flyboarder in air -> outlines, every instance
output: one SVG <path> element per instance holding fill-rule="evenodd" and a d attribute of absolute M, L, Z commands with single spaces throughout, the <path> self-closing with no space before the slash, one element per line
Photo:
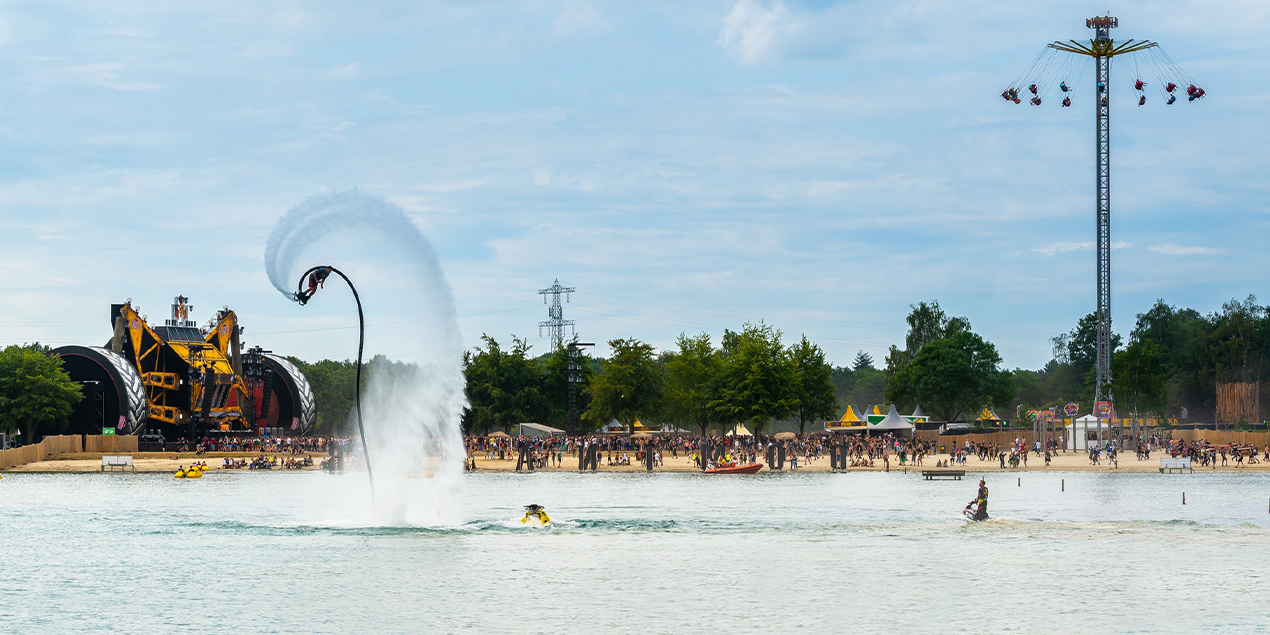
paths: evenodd
<path fill-rule="evenodd" d="M 982 478 L 979 482 L 979 488 L 976 498 L 969 503 L 963 511 L 964 515 L 969 519 L 975 521 L 982 521 L 988 519 L 987 509 L 988 489 L 985 482 Z"/>

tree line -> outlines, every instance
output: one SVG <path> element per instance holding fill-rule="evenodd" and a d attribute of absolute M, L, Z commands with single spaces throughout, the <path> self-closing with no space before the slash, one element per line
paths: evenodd
<path fill-rule="evenodd" d="M 1270 307 L 1258 304 L 1255 295 L 1241 300 L 1233 298 L 1216 311 L 1205 314 L 1190 308 L 1181 308 L 1159 300 L 1146 311 L 1136 315 L 1127 343 L 1113 331 L 1112 390 L 1119 414 L 1124 417 L 1153 415 L 1206 422 L 1215 422 L 1217 383 L 1258 383 L 1270 360 Z M 1018 402 L 1029 407 L 1042 408 L 1069 402 L 1091 403 L 1094 397 L 1097 322 L 1093 313 L 1083 317 L 1071 331 L 1052 338 L 1053 358 L 1040 370 L 1015 370 L 1014 377 Z M 1258 386 L 1262 403 L 1267 395 L 1266 387 Z"/>
<path fill-rule="evenodd" d="M 464 421 L 465 430 L 480 433 L 507 429 L 519 422 L 542 422 L 574 432 L 595 430 L 615 421 L 631 431 L 638 420 L 655 429 L 664 423 L 699 432 L 743 423 L 757 434 L 773 421 L 791 419 L 803 429 L 832 415 L 838 407 L 830 367 L 821 348 L 804 338 L 786 347 L 780 331 L 762 322 L 726 331 L 716 346 L 709 334 L 680 335 L 673 350 L 660 351 L 637 339 L 610 339 L 610 355 L 603 359 L 583 355 L 579 380 L 575 383 L 578 417 L 571 419 L 567 410 L 567 350 L 562 348 L 542 357 L 530 358 L 524 341 L 513 337 L 513 346 L 506 351 L 491 337 L 483 336 L 484 345 L 468 353 L 464 360 L 470 410 Z"/>
<path fill-rule="evenodd" d="M 985 405 L 1011 419 L 1027 411 L 1078 403 L 1088 413 L 1094 397 L 1097 322 L 1094 314 L 1085 315 L 1072 329 L 1051 339 L 1053 358 L 1038 370 L 1006 370 L 994 345 L 972 330 L 969 319 L 947 315 L 935 300 L 911 305 L 903 347 L 891 346 L 881 368 L 861 350 L 849 366 L 831 366 L 820 347 L 803 336 L 787 345 L 780 330 L 761 322 L 726 331 L 716 344 L 709 334 L 681 335 L 670 349 L 661 351 L 635 338 L 610 339 L 608 358 L 582 355 L 571 389 L 568 353 L 562 348 L 535 356 L 524 340 L 513 336 L 507 347 L 486 334 L 481 345 L 465 353 L 463 363 L 469 407 L 463 417 L 463 429 L 476 434 L 508 429 L 518 422 L 538 422 L 576 432 L 595 430 L 615 420 L 629 429 L 637 419 L 652 427 L 668 424 L 698 432 L 744 424 L 757 434 L 779 421 L 805 432 L 838 415 L 849 405 L 892 403 L 905 413 L 919 405 L 936 420 L 973 420 Z M 1208 314 L 1159 301 L 1136 317 L 1126 339 L 1113 333 L 1112 390 L 1120 417 L 1154 416 L 1214 422 L 1217 383 L 1257 383 L 1263 402 L 1267 391 L 1258 382 L 1270 363 L 1270 309 L 1250 297 L 1229 301 Z M 82 393 L 47 346 L 31 344 L 0 348 L 0 432 L 22 431 L 25 440 L 63 430 Z M 311 382 L 317 403 L 317 430 L 324 434 L 346 434 L 353 403 L 356 367 L 352 361 L 323 360 L 311 363 L 292 357 Z M 378 355 L 365 365 L 363 383 L 381 369 L 406 365 Z M 579 415 L 572 419 L 567 406 L 572 389 Z"/>

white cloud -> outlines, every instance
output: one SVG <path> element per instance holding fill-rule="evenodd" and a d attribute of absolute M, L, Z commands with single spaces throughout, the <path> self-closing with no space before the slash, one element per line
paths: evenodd
<path fill-rule="evenodd" d="M 1094 247 L 1094 241 L 1088 241 L 1084 242 L 1059 242 L 1040 247 L 1033 247 L 1031 251 L 1043 254 L 1047 256 L 1053 256 L 1059 253 L 1064 253 L 1074 251 L 1092 251 Z"/>
<path fill-rule="evenodd" d="M 589 1 L 570 1 L 552 23 L 552 28 L 555 33 L 562 35 L 603 32 L 609 30 L 609 24 Z"/>
<path fill-rule="evenodd" d="M 335 66 L 327 70 L 327 76 L 332 79 L 348 80 L 357 78 L 359 74 L 359 65 L 355 62 Z"/>
<path fill-rule="evenodd" d="M 333 130 L 339 132 L 347 129 L 352 127 L 356 125 L 356 123 L 351 121 L 342 121 L 333 128 Z"/>
<path fill-rule="evenodd" d="M 1075 251 L 1093 251 L 1095 245 L 1094 241 L 1084 241 L 1080 242 L 1057 242 L 1049 245 L 1038 247 L 1033 247 L 1031 251 L 1052 257 L 1057 254 Z M 1132 246 L 1126 242 L 1114 242 L 1110 244 L 1113 251 Z"/>
<path fill-rule="evenodd" d="M 147 82 L 128 81 L 121 79 L 119 71 L 123 69 L 123 65 L 118 63 L 90 63 L 77 65 L 65 66 L 54 69 L 54 73 L 85 85 L 102 87 L 125 92 L 151 92 L 159 89 L 159 85 Z"/>
<path fill-rule="evenodd" d="M 723 20 L 723 26 L 716 43 L 743 63 L 755 63 L 775 52 L 789 37 L 800 29 L 800 23 L 795 18 L 786 4 L 777 0 L 767 7 L 754 0 L 738 0 L 730 12 Z"/>
<path fill-rule="evenodd" d="M 1164 244 L 1154 245 L 1147 248 L 1150 250 L 1163 254 L 1173 256 L 1212 255 L 1223 253 L 1223 249 L 1198 246 L 1185 246 L 1163 243 Z"/>

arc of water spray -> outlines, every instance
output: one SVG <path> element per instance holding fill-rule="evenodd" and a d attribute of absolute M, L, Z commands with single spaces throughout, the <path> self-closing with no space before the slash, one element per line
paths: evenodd
<path fill-rule="evenodd" d="M 353 293 L 357 307 L 359 322 L 359 340 L 356 371 L 355 398 L 358 428 L 373 501 L 375 497 L 374 479 L 363 424 L 361 400 L 361 376 L 364 342 L 364 317 L 359 295 L 351 280 L 342 272 L 330 265 L 323 265 L 310 268 L 301 275 L 296 291 L 291 298 L 302 306 L 306 305 L 319 288 L 324 288 L 324 282 L 330 273 L 335 273 L 343 279 Z M 304 286 L 307 279 L 308 289 Z"/>

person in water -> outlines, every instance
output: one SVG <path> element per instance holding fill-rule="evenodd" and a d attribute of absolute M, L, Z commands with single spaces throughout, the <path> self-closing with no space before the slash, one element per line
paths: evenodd
<path fill-rule="evenodd" d="M 979 487 L 976 499 L 970 502 L 966 507 L 966 512 L 971 512 L 971 508 L 974 507 L 972 514 L 968 514 L 973 521 L 980 521 L 988 519 L 987 508 L 988 489 L 984 480 L 980 479 Z"/>

